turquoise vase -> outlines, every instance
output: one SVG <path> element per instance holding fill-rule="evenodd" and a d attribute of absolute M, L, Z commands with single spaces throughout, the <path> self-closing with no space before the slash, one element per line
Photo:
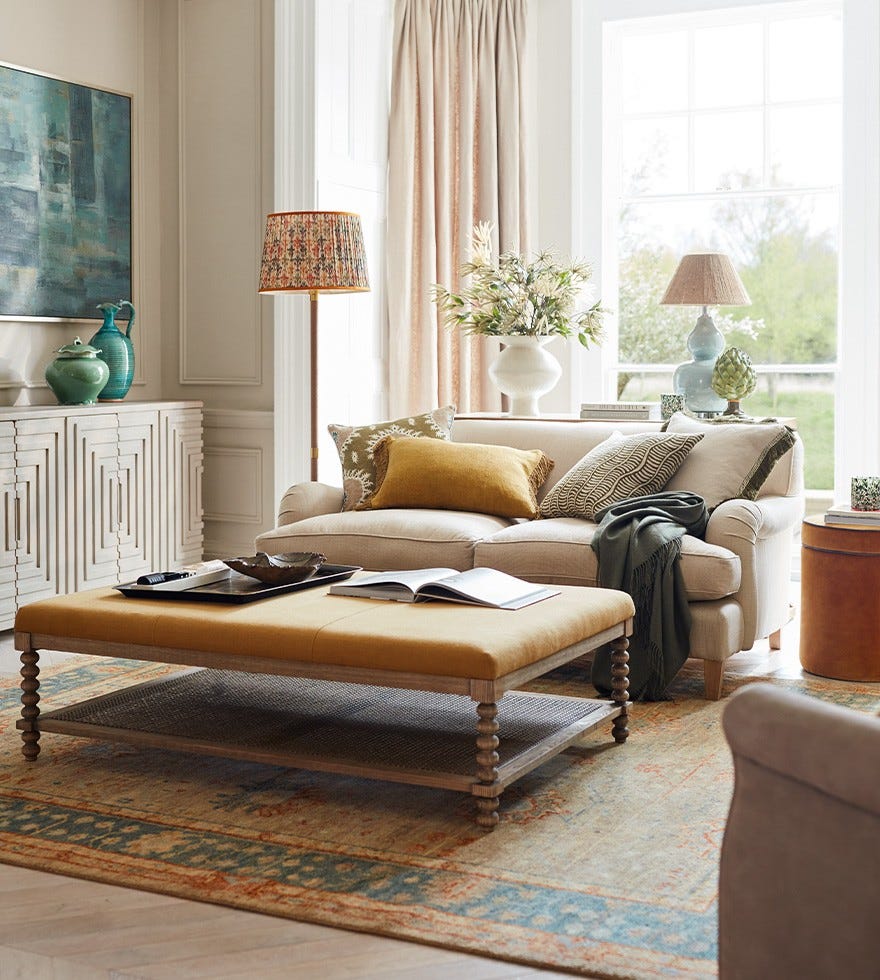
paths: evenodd
<path fill-rule="evenodd" d="M 109 367 L 109 379 L 98 397 L 98 401 L 118 401 L 123 399 L 130 389 L 133 378 L 135 361 L 131 333 L 135 320 L 135 309 L 129 300 L 121 300 L 116 303 L 102 303 L 96 307 L 103 312 L 104 319 L 101 329 L 92 337 L 90 343 L 102 352 L 98 355 Z M 126 305 L 130 310 L 130 316 L 125 334 L 121 332 L 115 321 L 115 317 Z"/>

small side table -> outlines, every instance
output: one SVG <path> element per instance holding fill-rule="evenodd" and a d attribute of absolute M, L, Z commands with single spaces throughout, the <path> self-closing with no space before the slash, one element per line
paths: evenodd
<path fill-rule="evenodd" d="M 822 515 L 804 518 L 802 530 L 800 660 L 804 669 L 812 673 L 836 679 L 867 681 L 880 681 L 880 547 L 880 528 L 826 524 Z"/>

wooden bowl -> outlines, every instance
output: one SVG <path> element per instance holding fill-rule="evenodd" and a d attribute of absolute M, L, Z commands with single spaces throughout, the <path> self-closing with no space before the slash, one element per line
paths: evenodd
<path fill-rule="evenodd" d="M 235 571 L 270 585 L 284 585 L 303 581 L 313 575 L 326 559 L 323 554 L 301 552 L 270 555 L 259 551 L 256 555 L 223 560 L 226 565 Z"/>

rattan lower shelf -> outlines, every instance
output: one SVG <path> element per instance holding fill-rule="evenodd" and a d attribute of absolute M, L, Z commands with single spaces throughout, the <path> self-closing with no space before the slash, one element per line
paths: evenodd
<path fill-rule="evenodd" d="M 136 745 L 219 755 L 267 763 L 465 791 L 478 797 L 497 798 L 508 784 L 573 743 L 582 734 L 621 714 L 614 702 L 513 691 L 505 695 L 497 705 L 497 743 L 496 778 L 489 782 L 478 778 L 481 725 L 486 725 L 472 699 L 459 695 L 211 669 L 193 669 L 39 715 L 38 731 L 126 742 Z"/>

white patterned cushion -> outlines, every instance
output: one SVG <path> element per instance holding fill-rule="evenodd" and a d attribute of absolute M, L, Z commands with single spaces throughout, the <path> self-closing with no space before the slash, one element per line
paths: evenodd
<path fill-rule="evenodd" d="M 428 437 L 448 440 L 455 412 L 455 406 L 449 405 L 424 414 L 357 427 L 332 424 L 328 425 L 328 430 L 336 445 L 342 467 L 343 497 L 343 510 L 365 509 L 370 506 L 369 502 L 375 490 L 376 473 L 373 452 L 375 445 L 386 436 Z"/>
<path fill-rule="evenodd" d="M 599 509 L 620 500 L 661 491 L 703 435 L 673 435 L 662 433 L 639 433 L 628 437 L 614 432 L 610 437 L 590 451 L 564 475 L 543 500 L 540 510 L 542 518 L 577 517 L 591 520 Z"/>

